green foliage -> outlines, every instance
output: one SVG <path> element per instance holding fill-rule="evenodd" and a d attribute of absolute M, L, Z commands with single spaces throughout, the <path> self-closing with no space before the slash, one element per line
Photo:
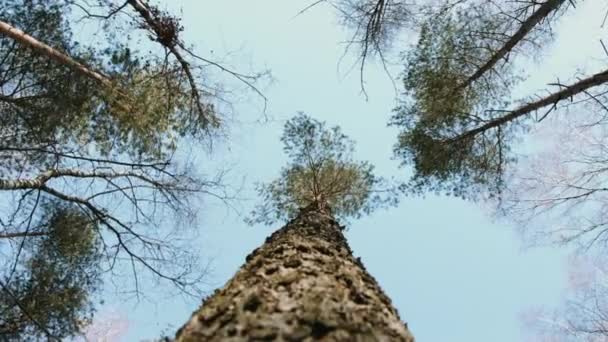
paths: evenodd
<path fill-rule="evenodd" d="M 214 104 L 218 102 L 221 86 L 201 77 L 210 64 L 254 87 L 257 77 L 237 73 L 197 55 L 179 39 L 180 20 L 143 3 L 139 12 L 133 2 L 118 4 L 111 1 L 27 0 L 0 1 L 1 20 L 27 35 L 0 35 L 0 186 L 5 194 L 0 222 L 4 246 L 27 246 L 12 250 L 4 269 L 6 288 L 0 299 L 0 329 L 7 338 L 42 338 L 44 329 L 59 337 L 74 335 L 87 322 L 92 312 L 89 296 L 97 287 L 97 268 L 132 267 L 133 274 L 142 269 L 186 292 L 196 291 L 204 272 L 189 248 L 182 248 L 170 227 L 161 226 L 168 209 L 184 217 L 194 213 L 187 200 L 221 183 L 220 177 L 204 181 L 193 176 L 192 168 L 182 168 L 174 157 L 179 139 L 206 141 L 219 125 Z M 38 200 L 58 200 L 47 222 L 34 232 L 26 230 L 42 215 Z M 152 41 L 141 44 L 135 36 L 143 30 Z M 89 218 L 71 207 L 59 207 L 74 202 Z M 98 244 L 102 245 L 105 258 L 99 258 Z M 10 256 L 20 261 L 13 270 Z M 135 278 L 135 291 L 144 287 Z"/>
<path fill-rule="evenodd" d="M 380 207 L 397 203 L 394 189 L 390 188 L 387 181 L 374 175 L 374 167 L 366 162 L 353 161 L 354 142 L 342 133 L 339 127 L 327 128 L 324 122 L 319 122 L 301 112 L 286 123 L 281 141 L 284 145 L 284 150 L 291 160 L 290 164 L 281 170 L 280 177 L 269 183 L 259 185 L 257 191 L 263 202 L 254 209 L 247 222 L 251 224 L 260 223 L 271 224 L 279 220 L 292 218 L 303 208 L 313 203 L 326 204 L 335 216 L 342 218 L 352 217 L 357 218 L 363 214 L 367 214 Z"/>
<path fill-rule="evenodd" d="M 215 117 L 215 110 L 212 104 L 204 104 L 200 107 L 194 105 L 195 99 L 183 70 L 174 62 L 169 62 L 164 58 L 141 54 L 122 45 L 121 41 L 109 41 L 101 48 L 79 44 L 73 40 L 70 26 L 66 19 L 70 14 L 69 2 L 57 0 L 50 1 L 22 0 L 0 4 L 0 9 L 6 21 L 42 42 L 54 48 L 107 77 L 111 80 L 111 87 L 88 77 L 6 37 L 0 37 L 0 86 L 0 109 L 3 113 L 0 122 L 2 137 L 7 137 L 2 145 L 17 146 L 32 146 L 65 144 L 94 146 L 101 155 L 125 153 L 138 158 L 148 160 L 167 156 L 174 151 L 177 138 L 188 135 L 198 138 L 204 138 L 213 127 L 209 125 L 209 117 Z"/>
<path fill-rule="evenodd" d="M 91 319 L 93 312 L 91 296 L 97 288 L 99 281 L 100 242 L 96 230 L 96 226 L 88 216 L 74 207 L 66 207 L 51 203 L 47 210 L 46 218 L 41 224 L 46 235 L 29 241 L 26 245 L 29 257 L 10 279 L 3 281 L 4 286 L 0 294 L 0 338 L 10 340 L 38 340 L 45 337 L 49 334 L 57 338 L 75 336 Z"/>
<path fill-rule="evenodd" d="M 122 267 L 124 259 L 133 270 L 141 268 L 184 291 L 196 290 L 199 281 L 187 279 L 204 267 L 197 268 L 192 254 L 180 246 L 178 238 L 166 239 L 173 226 L 159 228 L 167 209 L 183 217 L 194 213 L 187 200 L 208 189 L 221 185 L 220 177 L 204 181 L 194 176 L 196 171 L 179 165 L 183 158 L 174 159 L 179 138 L 205 143 L 219 125 L 214 104 L 221 86 L 201 77 L 210 62 L 195 54 L 179 38 L 179 19 L 147 6 L 139 13 L 134 2 L 116 4 L 111 1 L 16 0 L 0 2 L 1 21 L 27 34 L 0 35 L 0 186 L 10 198 L 0 214 L 0 229 L 11 242 L 19 240 L 23 222 L 40 217 L 38 199 L 43 198 L 79 204 L 105 229 L 95 233 L 103 237 L 104 252 L 114 257 L 102 261 L 107 268 Z M 256 78 L 233 72 L 234 77 L 241 77 L 253 87 Z M 20 275 L 23 289 L 30 280 L 29 272 Z M 135 32 L 154 41 L 140 44 Z M 213 67 L 232 72 L 216 62 Z M 26 234 L 23 240 L 40 239 Z M 134 286 L 138 292 L 141 285 L 135 281 Z"/>
<path fill-rule="evenodd" d="M 110 76 L 114 81 L 112 87 L 104 90 L 99 99 L 100 106 L 92 123 L 97 126 L 92 130 L 96 133 L 94 138 L 104 154 L 117 151 L 160 158 L 175 150 L 177 139 L 187 135 L 198 138 L 203 138 L 210 128 L 208 118 L 215 115 L 213 105 L 204 106 L 205 113 L 194 113 L 191 107 L 193 101 L 186 77 L 179 72 L 179 67 L 176 63 L 164 65 L 149 58 L 145 60 L 133 54 L 127 47 L 105 52 L 112 55 L 110 60 L 111 70 Z M 109 135 L 112 139 L 103 139 Z"/>
<path fill-rule="evenodd" d="M 465 197 L 473 195 L 482 187 L 500 188 L 502 171 L 506 160 L 506 143 L 511 135 L 504 129 L 465 138 L 462 133 L 498 116 L 501 112 L 490 110 L 494 108 L 503 108 L 508 104 L 503 100 L 508 97 L 509 90 L 517 80 L 507 64 L 501 64 L 471 84 L 464 84 L 476 71 L 501 45 L 500 34 L 504 35 L 510 21 L 504 16 L 496 16 L 482 8 L 472 8 L 455 11 L 444 11 L 431 15 L 423 25 L 417 45 L 406 57 L 407 62 L 404 76 L 405 98 L 401 106 L 396 109 L 391 124 L 402 128 L 394 153 L 405 164 L 413 164 L 414 175 L 406 190 L 413 192 L 432 190 Z"/>
<path fill-rule="evenodd" d="M 3 137 L 2 146 L 22 146 L 65 142 L 68 138 L 86 134 L 85 123 L 94 107 L 90 100 L 93 81 L 81 77 L 71 70 L 57 65 L 46 57 L 37 54 L 4 36 L 0 40 L 0 70 L 2 90 L 0 94 L 0 110 L 3 114 L 0 118 L 0 131 Z M 2 4 L 0 10 L 14 26 L 26 31 L 55 48 L 68 52 L 74 48 L 69 44 L 70 34 L 63 20 L 64 7 L 60 2 L 54 1 L 49 2 L 47 7 L 37 1 L 17 1 Z"/>

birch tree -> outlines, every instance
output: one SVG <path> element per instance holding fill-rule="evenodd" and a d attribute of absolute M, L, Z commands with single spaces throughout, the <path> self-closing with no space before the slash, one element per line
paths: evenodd
<path fill-rule="evenodd" d="M 524 314 L 523 321 L 526 334 L 530 341 L 573 342 L 598 342 L 608 340 L 608 304 L 606 300 L 608 292 L 608 272 L 604 258 L 594 260 L 590 259 L 576 258 L 572 263 L 569 275 L 571 285 L 561 304 L 555 309 L 540 308 L 530 310 Z"/>
<path fill-rule="evenodd" d="M 506 180 L 508 186 L 503 192 L 497 206 L 499 215 L 517 223 L 524 239 L 532 244 L 546 244 L 571 245 L 583 253 L 595 248 L 600 253 L 604 253 L 607 242 L 608 222 L 606 178 L 608 167 L 606 156 L 608 149 L 606 137 L 606 117 L 597 103 L 591 103 L 586 106 L 584 111 L 570 111 L 546 120 L 543 126 L 531 132 L 530 143 L 538 146 L 535 151 L 521 157 L 517 167 L 507 173 Z"/>

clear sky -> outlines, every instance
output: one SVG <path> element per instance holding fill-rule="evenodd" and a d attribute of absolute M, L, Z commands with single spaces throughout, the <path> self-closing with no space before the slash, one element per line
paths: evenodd
<path fill-rule="evenodd" d="M 338 67 L 347 34 L 336 22 L 330 7 L 321 7 L 294 18 L 297 12 L 310 2 L 302 0 L 233 0 L 211 1 L 166 1 L 165 7 L 173 11 L 182 11 L 185 41 L 194 44 L 200 53 L 220 58 L 232 51 L 228 61 L 241 69 L 269 67 L 276 81 L 264 90 L 269 100 L 267 114 L 271 120 L 263 125 L 255 122 L 261 115 L 261 104 L 254 96 L 237 103 L 228 138 L 216 145 L 211 164 L 204 155 L 197 165 L 204 172 L 216 165 L 231 165 L 233 181 L 244 179 L 244 196 L 251 198 L 254 182 L 273 180 L 286 160 L 279 142 L 283 122 L 297 111 L 303 111 L 332 125 L 340 125 L 345 133 L 357 142 L 357 158 L 372 161 L 380 175 L 406 178 L 407 174 L 390 155 L 397 131 L 386 126 L 396 96 L 392 83 L 379 66 L 370 64 L 365 75 L 369 102 L 360 93 L 357 70 L 347 75 L 351 55 Z M 481 206 L 455 199 L 429 195 L 425 198 L 405 198 L 398 207 L 352 222 L 347 233 L 351 246 L 393 301 L 403 320 L 408 322 L 418 341 L 479 341 L 510 342 L 522 340 L 520 329 L 520 313 L 530 307 L 557 303 L 566 285 L 564 251 L 545 248 L 526 250 L 512 226 L 492 222 Z M 246 226 L 234 212 L 206 202 L 200 204 L 200 254 L 211 263 L 212 272 L 207 279 L 209 290 L 221 285 L 233 275 L 251 250 L 261 244 L 266 236 L 279 227 Z M 542 52 L 539 63 L 525 65 L 526 72 L 533 76 L 518 92 L 539 89 L 560 75 L 566 80 L 578 67 L 590 62 L 589 56 L 602 57 L 598 38 L 588 34 L 590 28 L 597 28 L 601 24 L 600 1 L 586 1 L 560 23 L 555 43 Z M 171 298 L 126 302 L 112 295 L 103 310 L 118 310 L 128 321 L 128 330 L 123 337 L 124 342 L 160 337 L 161 331 L 170 335 L 187 320 L 200 301 Z M 246 212 L 254 202 L 250 201 L 240 204 Z"/>

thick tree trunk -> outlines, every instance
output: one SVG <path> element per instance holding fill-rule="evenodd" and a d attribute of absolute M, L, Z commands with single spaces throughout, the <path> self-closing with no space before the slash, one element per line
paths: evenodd
<path fill-rule="evenodd" d="M 414 338 L 399 317 L 397 312 L 372 276 L 368 274 L 358 258 L 354 258 L 342 232 L 342 228 L 332 217 L 328 210 L 312 206 L 302 210 L 299 216 L 269 237 L 263 245 L 248 256 L 245 264 L 225 286 L 203 302 L 202 306 L 177 333 L 176 341 L 250 341 L 254 340 L 305 341 L 321 339 L 327 341 L 396 341 L 413 342 Z"/>

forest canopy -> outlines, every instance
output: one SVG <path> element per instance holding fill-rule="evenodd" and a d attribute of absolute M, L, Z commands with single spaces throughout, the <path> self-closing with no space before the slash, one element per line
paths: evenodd
<path fill-rule="evenodd" d="M 90 321 L 94 311 L 92 301 L 104 284 L 114 284 L 127 296 L 139 297 L 159 283 L 168 284 L 171 290 L 199 297 L 201 289 L 200 279 L 207 273 L 198 253 L 189 248 L 184 237 L 193 234 L 190 224 L 199 210 L 191 205 L 193 199 L 212 198 L 227 202 L 232 197 L 223 181 L 225 170 L 193 170 L 178 143 L 187 142 L 207 151 L 224 129 L 222 119 L 229 114 L 230 100 L 226 78 L 234 79 L 248 91 L 263 97 L 256 84 L 267 76 L 267 72 L 241 73 L 200 54 L 182 39 L 180 18 L 146 1 L 136 0 L 123 1 L 17 0 L 0 2 L 0 187 L 0 250 L 3 255 L 0 277 L 2 288 L 1 335 L 23 340 L 42 338 L 53 340 L 78 335 Z"/>

